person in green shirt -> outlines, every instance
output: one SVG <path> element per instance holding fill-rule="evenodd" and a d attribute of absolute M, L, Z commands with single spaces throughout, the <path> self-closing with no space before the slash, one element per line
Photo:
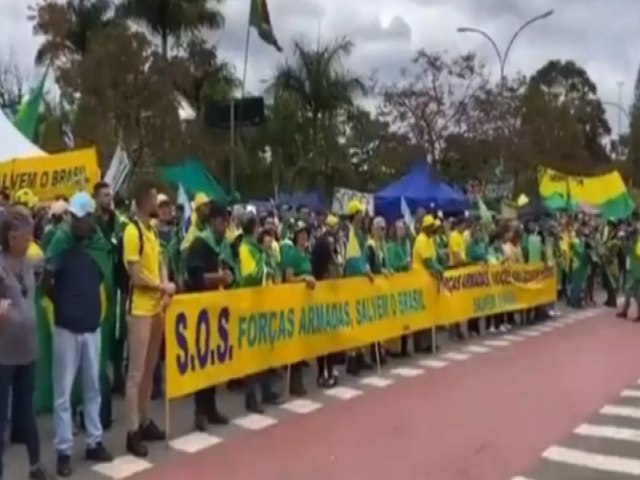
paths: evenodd
<path fill-rule="evenodd" d="M 397 220 L 389 229 L 389 239 L 386 245 L 387 268 L 394 273 L 410 271 L 411 261 L 411 242 L 408 234 L 408 230 L 407 226 L 403 220 Z"/>
<path fill-rule="evenodd" d="M 572 266 L 569 305 L 574 308 L 583 308 L 584 293 L 589 267 L 590 259 L 585 247 L 585 234 L 584 227 L 581 228 L 577 235 L 571 239 L 570 250 L 572 258 Z"/>
<path fill-rule="evenodd" d="M 471 230 L 470 237 L 466 247 L 466 261 L 473 263 L 487 263 L 488 259 L 488 247 L 482 225 L 478 224 L 474 224 Z M 469 320 L 468 327 L 469 336 L 480 335 L 480 318 L 473 318 Z"/>
<path fill-rule="evenodd" d="M 356 200 L 352 200 L 347 207 L 347 231 L 345 255 L 344 272 L 345 277 L 359 277 L 366 276 L 372 283 L 374 280 L 374 276 L 369 267 L 366 256 L 366 237 L 363 232 L 365 208 Z M 346 371 L 349 375 L 358 376 L 362 370 L 371 370 L 374 368 L 372 364 L 366 360 L 364 353 L 362 349 L 348 352 Z"/>
<path fill-rule="evenodd" d="M 484 232 L 480 224 L 475 224 L 471 231 L 471 236 L 466 248 L 466 258 L 468 262 L 475 263 L 484 263 L 488 261 L 488 250 L 489 250 Z"/>
<path fill-rule="evenodd" d="M 68 218 L 68 204 L 63 200 L 57 200 L 50 206 L 50 216 L 48 224 L 46 225 L 40 246 L 43 251 L 45 252 L 51 240 L 54 236 L 58 228 L 64 224 Z"/>
<path fill-rule="evenodd" d="M 638 310 L 634 322 L 640 322 L 640 237 L 639 232 L 634 229 L 631 233 L 631 240 L 629 243 L 630 247 L 628 253 L 628 264 L 627 285 L 625 295 L 625 300 L 622 309 L 617 315 L 620 318 L 626 318 L 631 304 L 631 300 L 635 299 Z"/>
<path fill-rule="evenodd" d="M 242 238 L 238 250 L 239 286 L 243 288 L 261 287 L 274 282 L 274 273 L 269 270 L 267 263 L 267 254 L 259 242 L 260 226 L 259 219 L 254 213 L 246 212 L 242 219 Z M 245 379 L 245 407 L 250 413 L 263 414 L 264 410 L 258 399 L 256 386 L 259 385 L 262 396 L 262 403 L 268 405 L 277 405 L 281 403 L 279 396 L 273 389 L 274 379 L 270 372 L 262 372 Z"/>
<path fill-rule="evenodd" d="M 388 233 L 388 240 L 386 243 L 386 251 L 387 267 L 391 273 L 409 272 L 411 264 L 411 242 L 408 234 L 408 230 L 407 226 L 403 220 L 399 220 L 390 226 Z M 407 334 L 400 337 L 400 351 L 395 351 L 393 347 L 387 346 L 387 352 L 391 357 L 398 358 L 405 358 L 409 356 L 409 338 Z"/>
<path fill-rule="evenodd" d="M 308 289 L 314 289 L 316 281 L 312 274 L 312 269 L 311 258 L 309 248 L 309 239 L 310 233 L 306 224 L 299 220 L 293 228 L 292 237 L 292 243 L 285 246 L 282 251 L 282 263 L 284 271 L 284 283 L 304 283 Z M 307 393 L 303 381 L 303 362 L 294 363 L 290 368 L 290 394 L 297 397 L 306 396 Z"/>

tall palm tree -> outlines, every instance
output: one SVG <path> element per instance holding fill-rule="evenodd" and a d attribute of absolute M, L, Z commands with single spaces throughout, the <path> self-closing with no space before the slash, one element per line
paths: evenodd
<path fill-rule="evenodd" d="M 35 34 L 44 36 L 45 40 L 37 51 L 35 61 L 37 65 L 57 62 L 78 55 L 82 56 L 87 51 L 90 36 L 96 29 L 106 26 L 112 20 L 111 15 L 113 8 L 113 0 L 67 0 L 64 4 L 53 0 L 44 0 L 33 8 L 29 18 L 34 24 L 33 29 Z"/>
<path fill-rule="evenodd" d="M 344 36 L 330 43 L 310 48 L 298 42 L 295 43 L 293 61 L 287 61 L 279 67 L 270 86 L 271 93 L 286 93 L 296 98 L 304 111 L 304 115 L 310 122 L 310 131 L 311 149 L 308 153 L 308 160 L 313 164 L 318 163 L 313 161 L 319 153 L 321 137 L 327 142 L 332 132 L 336 132 L 335 123 L 340 121 L 340 116 L 353 106 L 355 97 L 366 93 L 364 82 L 357 76 L 352 75 L 344 66 L 343 60 L 351 54 L 354 46 L 353 42 Z M 325 154 L 325 175 L 330 176 L 328 169 L 330 161 Z"/>
<path fill-rule="evenodd" d="M 224 0 L 216 0 L 212 2 L 207 0 L 124 0 L 119 4 L 117 9 L 119 16 L 139 22 L 160 38 L 162 56 L 167 60 L 169 52 L 169 40 L 180 41 L 184 35 L 192 34 L 204 29 L 220 29 L 224 24 L 224 17 L 218 6 Z"/>

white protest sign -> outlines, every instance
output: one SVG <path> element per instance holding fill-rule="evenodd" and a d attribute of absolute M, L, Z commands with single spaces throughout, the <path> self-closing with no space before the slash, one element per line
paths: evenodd
<path fill-rule="evenodd" d="M 356 200 L 366 207 L 367 212 L 372 216 L 374 213 L 374 199 L 372 194 L 357 191 L 345 188 L 335 188 L 331 209 L 334 214 L 346 214 L 349 202 Z"/>

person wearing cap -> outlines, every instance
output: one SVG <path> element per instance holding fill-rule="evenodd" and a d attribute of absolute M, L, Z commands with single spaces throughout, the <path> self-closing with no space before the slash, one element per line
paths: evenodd
<path fill-rule="evenodd" d="M 421 230 L 415 241 L 412 254 L 412 269 L 426 271 L 437 279 L 440 280 L 445 270 L 438 261 L 435 243 L 434 235 L 437 223 L 432 215 L 425 215 L 422 220 L 421 226 Z M 414 334 L 414 350 L 423 353 L 429 352 L 437 346 L 432 345 L 430 331 L 428 330 L 419 331 Z"/>
<path fill-rule="evenodd" d="M 312 267 L 309 249 L 309 242 L 310 232 L 308 227 L 304 222 L 299 220 L 294 227 L 292 240 L 292 244 L 282 251 L 282 263 L 284 270 L 284 283 L 304 283 L 307 288 L 314 289 L 316 281 L 312 274 Z M 291 365 L 290 390 L 290 395 L 301 397 L 307 394 L 303 381 L 303 363 L 299 362 Z"/>
<path fill-rule="evenodd" d="M 19 190 L 14 194 L 13 203 L 17 205 L 21 205 L 29 209 L 29 210 L 33 210 L 37 205 L 39 201 L 38 197 L 28 188 L 24 188 Z"/>
<path fill-rule="evenodd" d="M 228 215 L 225 208 L 217 205 L 212 205 L 209 214 L 209 225 L 197 234 L 187 249 L 185 256 L 185 267 L 186 273 L 185 290 L 190 293 L 212 291 L 226 289 L 232 286 L 234 279 L 232 271 L 228 266 L 228 258 L 230 254 L 230 247 L 224 238 L 228 222 Z M 195 393 L 195 430 L 205 432 L 209 424 L 224 425 L 228 423 L 228 419 L 218 410 L 216 399 L 216 387 L 208 387 Z"/>
<path fill-rule="evenodd" d="M 345 256 L 344 273 L 345 277 L 351 277 L 366 276 L 370 281 L 374 282 L 374 277 L 369 267 L 366 256 L 366 235 L 363 229 L 363 222 L 365 210 L 362 204 L 356 200 L 351 200 L 347 206 L 347 238 Z M 362 349 L 348 353 L 347 360 L 346 370 L 348 374 L 356 376 L 360 374 L 360 371 L 373 369 L 373 365 L 366 360 L 364 353 Z"/>
<path fill-rule="evenodd" d="M 258 241 L 260 230 L 259 219 L 255 213 L 248 211 L 243 214 L 242 223 L 242 239 L 238 248 L 238 258 L 239 286 L 244 288 L 261 287 L 273 280 L 269 277 L 274 274 L 268 270 L 267 264 L 266 253 Z M 259 384 L 262 395 L 262 404 L 278 405 L 281 401 L 278 394 L 273 391 L 270 372 L 263 372 L 252 376 L 245 381 L 245 408 L 252 413 L 263 414 L 264 410 L 258 399 L 256 384 Z"/>
<path fill-rule="evenodd" d="M 340 227 L 340 221 L 335 215 L 328 215 L 325 220 L 325 228 L 323 232 L 315 241 L 311 251 L 311 269 L 313 277 L 318 281 L 341 278 L 343 275 L 343 262 L 341 250 Z M 336 387 L 338 379 L 334 371 L 334 366 L 337 362 L 338 353 L 333 353 L 318 357 L 317 362 L 318 369 L 317 384 L 320 388 L 326 389 Z"/>
<path fill-rule="evenodd" d="M 92 197 L 85 192 L 78 192 L 71 197 L 69 204 L 70 224 L 57 230 L 46 250 L 46 267 L 43 285 L 54 306 L 54 325 L 52 345 L 52 361 L 54 400 L 55 449 L 57 454 L 57 474 L 63 478 L 72 474 L 71 457 L 73 449 L 73 428 L 71 406 L 71 396 L 76 376 L 80 371 L 86 433 L 86 459 L 95 462 L 109 462 L 113 459 L 102 443 L 103 429 L 100 415 L 102 398 L 100 380 L 102 349 L 101 321 L 104 317 L 107 302 L 106 293 L 112 291 L 113 271 L 112 250 L 95 224 L 96 205 Z"/>
<path fill-rule="evenodd" d="M 4 210 L 0 226 L 0 437 L 0 478 L 4 478 L 3 458 L 7 426 L 10 396 L 12 396 L 12 406 L 20 406 L 12 412 L 12 427 L 19 429 L 15 433 L 25 445 L 28 453 L 29 471 L 28 478 L 35 480 L 48 480 L 53 478 L 41 465 L 40 442 L 34 406 L 37 364 L 39 353 L 36 305 L 36 280 L 32 264 L 25 256 L 33 234 L 33 221 L 29 214 L 22 209 L 9 207 Z"/>
<path fill-rule="evenodd" d="M 42 249 L 46 251 L 46 249 L 58 228 L 60 228 L 68 218 L 68 205 L 66 201 L 62 200 L 57 200 L 51 204 L 49 211 L 49 221 L 45 228 L 44 234 L 41 243 Z"/>
<path fill-rule="evenodd" d="M 200 192 L 196 194 L 192 203 L 193 208 L 193 212 L 190 225 L 186 234 L 181 244 L 180 249 L 184 253 L 197 234 L 207 228 L 208 224 L 208 218 L 210 206 L 210 200 L 206 194 Z"/>

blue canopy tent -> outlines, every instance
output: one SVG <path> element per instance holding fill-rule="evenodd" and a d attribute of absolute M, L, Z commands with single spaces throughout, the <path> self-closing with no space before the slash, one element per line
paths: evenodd
<path fill-rule="evenodd" d="M 420 161 L 413 165 L 407 174 L 374 194 L 374 202 L 376 214 L 389 218 L 400 218 L 402 214 L 402 197 L 413 214 L 417 208 L 422 207 L 428 210 L 440 210 L 444 212 L 450 212 L 461 211 L 469 208 L 469 201 L 463 194 L 450 186 L 436 179 L 426 161 Z"/>

